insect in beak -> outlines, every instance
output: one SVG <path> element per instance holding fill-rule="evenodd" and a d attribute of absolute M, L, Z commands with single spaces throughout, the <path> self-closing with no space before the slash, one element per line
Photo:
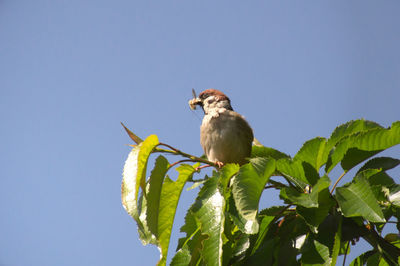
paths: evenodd
<path fill-rule="evenodd" d="M 196 109 L 196 105 L 199 104 L 200 100 L 197 98 L 196 93 L 193 87 L 192 90 L 193 99 L 189 100 L 189 105 L 191 109 L 191 110 L 195 110 Z"/>

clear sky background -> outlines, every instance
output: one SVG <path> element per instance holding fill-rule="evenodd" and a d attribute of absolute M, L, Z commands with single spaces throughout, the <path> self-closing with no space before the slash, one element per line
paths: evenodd
<path fill-rule="evenodd" d="M 120 125 L 120 120 L 141 137 L 156 133 L 162 141 L 195 155 L 203 154 L 199 142 L 200 111 L 191 112 L 187 104 L 193 87 L 199 92 L 206 88 L 218 88 L 230 97 L 234 108 L 247 117 L 260 143 L 294 155 L 305 141 L 317 136 L 328 137 L 336 126 L 351 119 L 364 118 L 375 121 L 386 127 L 400 117 L 400 0 L 374 1 L 122 1 L 0 0 L 0 216 L 0 265 L 20 266 L 83 265 L 154 265 L 159 259 L 158 250 L 153 246 L 143 247 L 139 241 L 134 221 L 123 209 L 120 198 L 121 171 L 130 149 L 126 144 L 131 142 Z M 169 250 L 174 250 L 185 210 L 193 201 L 194 191 L 184 191 L 173 233 L 175 238 Z M 272 193 L 262 197 L 264 207 L 279 204 L 278 196 Z M 370 247 L 362 242 L 359 248 L 353 250 L 352 257 Z M 399 157 L 400 149 L 396 148 L 386 153 Z"/>

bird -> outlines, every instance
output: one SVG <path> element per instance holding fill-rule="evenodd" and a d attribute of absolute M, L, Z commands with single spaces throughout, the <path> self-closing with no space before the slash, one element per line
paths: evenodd
<path fill-rule="evenodd" d="M 193 89 L 193 99 L 189 100 L 189 105 L 192 110 L 196 109 L 197 104 L 203 109 L 204 115 L 200 129 L 200 143 L 208 160 L 215 163 L 219 168 L 228 163 L 236 163 L 240 165 L 246 164 L 251 154 L 252 144 L 254 138 L 253 131 L 249 124 L 243 116 L 233 110 L 230 99 L 221 91 L 214 89 L 206 89 L 200 93 L 198 97 Z"/>

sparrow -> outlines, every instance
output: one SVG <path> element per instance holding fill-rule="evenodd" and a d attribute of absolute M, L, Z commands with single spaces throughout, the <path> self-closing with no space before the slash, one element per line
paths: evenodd
<path fill-rule="evenodd" d="M 193 94 L 194 98 L 189 101 L 189 106 L 193 111 L 198 104 L 204 111 L 204 116 L 200 130 L 200 143 L 209 161 L 216 163 L 217 167 L 221 167 L 227 163 L 237 163 L 241 165 L 246 163 L 251 154 L 253 138 L 253 132 L 250 126 L 243 116 L 233 110 L 230 100 L 225 94 L 218 90 L 214 89 L 207 89 L 200 93 L 197 98 L 193 89 Z"/>

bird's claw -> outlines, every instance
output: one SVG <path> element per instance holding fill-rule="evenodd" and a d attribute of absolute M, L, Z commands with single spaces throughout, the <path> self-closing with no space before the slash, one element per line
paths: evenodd
<path fill-rule="evenodd" d="M 224 163 L 219 161 L 216 161 L 215 164 L 219 167 L 217 168 L 222 168 L 224 165 Z"/>

